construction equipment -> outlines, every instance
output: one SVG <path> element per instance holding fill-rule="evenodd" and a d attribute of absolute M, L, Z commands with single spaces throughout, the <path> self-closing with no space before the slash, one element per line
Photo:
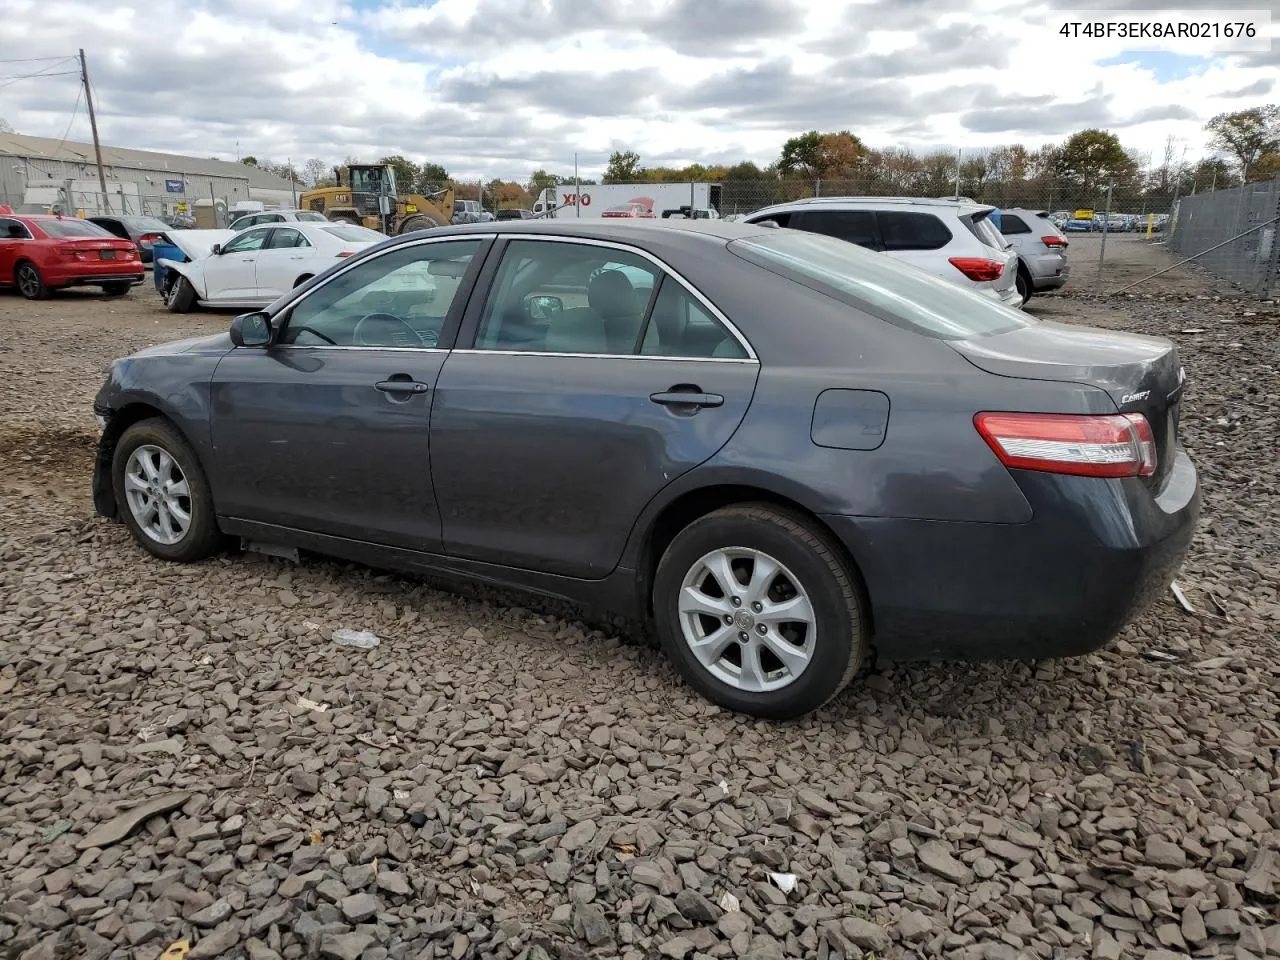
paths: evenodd
<path fill-rule="evenodd" d="M 442 226 L 449 223 L 453 215 L 454 191 L 447 186 L 421 194 L 400 194 L 397 189 L 394 170 L 388 165 L 363 165 L 351 164 L 346 169 L 345 185 L 342 168 L 335 168 L 336 186 L 320 187 L 306 191 L 299 198 L 299 207 L 323 213 L 331 221 L 347 222 L 394 235 Z"/>

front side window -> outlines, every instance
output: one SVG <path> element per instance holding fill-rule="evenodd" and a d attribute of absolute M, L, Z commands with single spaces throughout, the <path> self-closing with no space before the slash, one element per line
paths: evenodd
<path fill-rule="evenodd" d="M 938 339 L 963 339 L 999 333 L 1032 325 L 1029 316 L 935 275 L 826 236 L 790 231 L 768 231 L 757 237 L 732 241 L 726 248 L 744 260 L 895 325 Z"/>
<path fill-rule="evenodd" d="M 470 239 L 401 247 L 364 261 L 328 281 L 289 310 L 280 342 L 302 346 L 340 346 L 434 348 L 440 343 L 444 325 L 482 241 Z"/>
<path fill-rule="evenodd" d="M 222 249 L 222 254 L 253 252 L 262 249 L 271 231 L 265 228 L 250 230 L 240 234 L 227 243 Z"/>

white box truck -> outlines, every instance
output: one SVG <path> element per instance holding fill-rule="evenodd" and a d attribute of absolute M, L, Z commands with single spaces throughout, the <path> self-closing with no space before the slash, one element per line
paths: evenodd
<path fill-rule="evenodd" d="M 687 182 L 664 182 L 660 183 L 635 183 L 600 185 L 581 185 L 580 194 L 573 184 L 546 188 L 536 198 L 532 210 L 535 216 L 596 218 L 607 217 L 637 217 L 651 219 L 678 217 L 718 219 L 721 189 L 719 184 Z"/>

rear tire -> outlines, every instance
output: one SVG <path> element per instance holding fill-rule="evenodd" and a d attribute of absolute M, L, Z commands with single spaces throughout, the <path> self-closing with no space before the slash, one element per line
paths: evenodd
<path fill-rule="evenodd" d="M 37 267 L 31 261 L 23 261 L 16 266 L 15 273 L 15 283 L 20 293 L 26 298 L 32 300 L 39 300 L 48 299 L 51 295 L 51 291 L 45 284 Z"/>
<path fill-rule="evenodd" d="M 704 697 L 730 710 L 770 720 L 790 720 L 820 708 L 847 686 L 868 653 L 869 629 L 862 613 L 857 577 L 830 536 L 803 518 L 763 503 L 724 507 L 693 522 L 673 538 L 659 563 L 653 587 L 654 620 L 663 648 L 689 684 Z M 720 586 L 730 574 L 735 578 L 727 591 Z"/>
<path fill-rule="evenodd" d="M 131 284 L 124 282 L 115 282 L 111 283 L 106 283 L 102 285 L 103 294 L 109 297 L 118 297 L 126 295 L 129 291 Z"/>
<path fill-rule="evenodd" d="M 1033 286 L 1029 275 L 1025 268 L 1020 267 L 1017 272 L 1016 277 L 1016 289 L 1021 298 L 1021 302 L 1025 305 L 1029 300 L 1033 293 Z"/>
<path fill-rule="evenodd" d="M 179 313 L 187 313 L 194 304 L 196 296 L 194 288 L 188 279 L 178 274 L 177 278 L 171 285 L 166 296 L 166 307 L 170 312 Z"/>
<path fill-rule="evenodd" d="M 424 215 L 414 215 L 407 218 L 400 226 L 398 233 L 400 235 L 421 230 L 433 229 L 442 226 L 434 218 Z"/>
<path fill-rule="evenodd" d="M 293 286 L 295 288 L 299 287 L 314 277 L 308 274 L 298 277 Z"/>
<path fill-rule="evenodd" d="M 207 558 L 219 548 L 222 538 L 216 523 L 210 489 L 196 454 L 173 424 L 161 417 L 136 422 L 125 430 L 115 447 L 112 464 L 112 483 L 119 514 L 139 544 L 157 558 L 174 562 L 193 562 Z"/>

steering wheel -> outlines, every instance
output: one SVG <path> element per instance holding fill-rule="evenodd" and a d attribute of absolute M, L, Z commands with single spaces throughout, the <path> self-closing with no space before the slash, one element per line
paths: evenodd
<path fill-rule="evenodd" d="M 354 345 L 375 347 L 384 346 L 423 346 L 423 339 L 413 327 L 400 317 L 384 312 L 376 312 L 362 316 L 353 329 L 352 338 Z M 381 335 L 365 337 L 376 330 Z"/>
<path fill-rule="evenodd" d="M 295 331 L 294 339 L 296 342 L 296 335 L 305 332 L 309 333 L 323 340 L 330 345 L 337 345 L 335 341 L 325 334 L 308 326 L 301 325 L 288 328 L 292 331 Z"/>

